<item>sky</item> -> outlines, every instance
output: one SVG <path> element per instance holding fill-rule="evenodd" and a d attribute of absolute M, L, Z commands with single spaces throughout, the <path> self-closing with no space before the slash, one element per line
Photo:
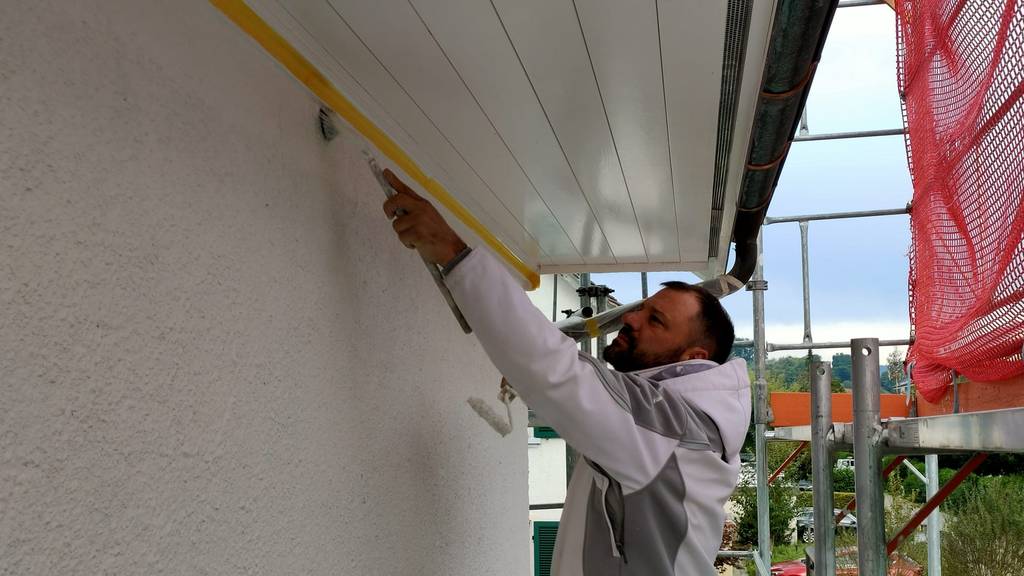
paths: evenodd
<path fill-rule="evenodd" d="M 812 333 L 815 341 L 843 341 L 858 337 L 905 338 L 909 335 L 908 281 L 909 221 L 907 215 L 809 223 L 810 290 Z M 809 133 L 899 128 L 903 125 L 896 80 L 895 16 L 887 5 L 838 9 L 812 87 L 807 106 Z M 913 197 L 902 135 L 872 138 L 793 143 L 767 215 L 775 216 L 904 207 Z M 769 286 L 765 296 L 767 341 L 774 343 L 801 342 L 803 331 L 801 284 L 800 237 L 798 223 L 768 225 L 764 231 L 764 274 Z M 737 338 L 752 337 L 752 294 L 743 290 L 722 300 L 735 323 Z M 592 282 L 607 284 L 621 303 L 641 298 L 639 273 L 592 274 Z M 649 273 L 652 294 L 660 282 L 672 279 L 699 281 L 689 273 Z M 823 357 L 829 359 L 833 351 L 821 351 Z"/>

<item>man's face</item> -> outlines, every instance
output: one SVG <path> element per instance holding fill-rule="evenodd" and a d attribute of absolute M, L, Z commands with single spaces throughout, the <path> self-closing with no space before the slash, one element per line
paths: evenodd
<path fill-rule="evenodd" d="M 602 357 L 618 371 L 627 372 L 664 365 L 685 360 L 709 357 L 708 351 L 700 345 L 702 332 L 699 320 L 699 302 L 695 294 L 669 289 L 662 289 L 643 303 L 642 307 L 623 316 L 623 325 L 614 341 L 603 350 Z"/>

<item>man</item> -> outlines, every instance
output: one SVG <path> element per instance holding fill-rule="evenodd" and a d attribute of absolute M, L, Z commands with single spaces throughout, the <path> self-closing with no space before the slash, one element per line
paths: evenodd
<path fill-rule="evenodd" d="M 642 575 L 711 575 L 724 524 L 724 504 L 735 488 L 739 469 L 738 453 L 750 421 L 750 387 L 744 360 L 727 361 L 734 339 L 732 323 L 716 298 L 701 288 L 672 281 L 635 311 L 623 315 L 623 328 L 602 355 L 616 370 L 577 349 L 576 344 L 553 326 L 531 303 L 503 266 L 485 249 L 470 250 L 431 205 L 386 170 L 385 177 L 399 193 L 383 203 L 401 242 L 444 268 L 446 283 L 490 359 L 528 405 L 585 458 L 575 469 L 568 490 L 557 540 L 552 575 L 565 576 Z"/>

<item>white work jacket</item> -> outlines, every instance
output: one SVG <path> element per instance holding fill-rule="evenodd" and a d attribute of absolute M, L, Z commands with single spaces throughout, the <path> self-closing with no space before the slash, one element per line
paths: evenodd
<path fill-rule="evenodd" d="M 478 248 L 464 253 L 445 269 L 447 285 L 490 359 L 536 414 L 585 457 L 575 468 L 568 490 L 557 539 L 552 574 L 559 576 L 700 576 L 716 574 L 713 564 L 721 542 L 725 516 L 724 505 L 736 486 L 740 464 L 738 454 L 751 419 L 750 385 L 744 360 L 738 358 L 722 365 L 706 360 L 692 360 L 630 373 L 612 371 L 601 361 L 579 352 L 575 343 L 559 331 L 531 302 L 505 268 L 486 249 Z"/>

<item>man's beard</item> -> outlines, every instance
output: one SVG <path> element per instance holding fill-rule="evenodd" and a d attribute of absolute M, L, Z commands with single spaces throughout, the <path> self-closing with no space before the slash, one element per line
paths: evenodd
<path fill-rule="evenodd" d="M 602 358 L 616 370 L 622 372 L 630 372 L 679 362 L 686 348 L 685 346 L 662 354 L 653 354 L 638 352 L 636 348 L 636 342 L 632 333 L 632 329 L 625 325 L 619 330 L 619 335 L 624 337 L 627 342 L 623 345 L 618 345 L 614 342 L 603 349 Z"/>

